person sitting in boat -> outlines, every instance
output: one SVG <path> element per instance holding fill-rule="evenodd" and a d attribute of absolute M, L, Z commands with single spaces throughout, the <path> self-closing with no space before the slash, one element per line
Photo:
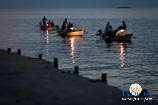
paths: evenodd
<path fill-rule="evenodd" d="M 123 19 L 122 24 L 123 27 L 126 31 L 127 29 L 127 27 L 125 21 Z"/>
<path fill-rule="evenodd" d="M 111 27 L 110 23 L 109 21 L 106 25 L 105 31 L 105 35 L 110 36 L 112 35 L 112 30 L 113 32 L 112 25 Z"/>
<path fill-rule="evenodd" d="M 55 25 L 53 19 L 51 22 L 53 28 Z"/>
<path fill-rule="evenodd" d="M 67 31 L 74 31 L 75 29 L 73 24 L 69 22 L 67 27 Z"/>
<path fill-rule="evenodd" d="M 125 21 L 122 21 L 122 25 L 120 26 L 115 30 L 115 35 L 119 30 L 124 29 L 122 30 L 127 30 L 127 27 Z"/>
<path fill-rule="evenodd" d="M 42 20 L 44 26 L 46 26 L 46 20 L 47 20 L 45 16 L 44 16 Z"/>
<path fill-rule="evenodd" d="M 66 30 L 68 23 L 67 22 L 67 18 L 64 19 L 66 20 L 64 20 L 61 28 L 62 30 Z"/>
<path fill-rule="evenodd" d="M 103 34 L 102 30 L 100 29 L 98 30 L 96 35 L 98 36 L 102 36 Z"/>
<path fill-rule="evenodd" d="M 52 24 L 50 20 L 49 20 L 47 24 L 48 29 L 49 28 L 52 27 Z"/>

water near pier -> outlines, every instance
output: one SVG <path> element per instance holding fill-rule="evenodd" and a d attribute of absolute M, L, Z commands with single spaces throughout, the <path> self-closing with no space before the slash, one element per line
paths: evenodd
<path fill-rule="evenodd" d="M 101 74 L 106 72 L 108 75 L 108 84 L 116 86 L 120 88 L 126 85 L 137 82 L 144 88 L 146 88 L 154 94 L 154 98 L 158 98 L 158 27 L 158 16 L 157 9 L 73 9 L 48 9 L 46 10 L 0 10 L 0 48 L 5 49 L 9 47 L 14 49 L 21 48 L 23 55 L 34 57 L 37 57 L 40 52 L 44 55 L 44 59 L 52 61 L 54 57 L 58 57 L 60 61 L 60 68 L 66 70 L 72 69 L 74 65 L 79 65 L 81 69 L 80 74 L 82 76 L 94 79 L 100 78 Z M 38 23 L 44 15 L 54 20 L 57 25 L 61 25 L 63 20 L 67 17 L 70 21 L 74 23 L 79 27 L 83 28 L 87 31 L 83 38 L 66 38 L 64 39 L 58 36 L 56 32 L 44 33 L 39 30 Z M 95 36 L 97 30 L 100 28 L 104 29 L 104 27 L 107 21 L 110 21 L 113 27 L 115 28 L 120 25 L 122 20 L 126 21 L 128 27 L 128 31 L 134 33 L 134 37 L 137 37 L 132 39 L 132 43 L 115 43 L 107 44 L 102 40 L 99 37 Z"/>

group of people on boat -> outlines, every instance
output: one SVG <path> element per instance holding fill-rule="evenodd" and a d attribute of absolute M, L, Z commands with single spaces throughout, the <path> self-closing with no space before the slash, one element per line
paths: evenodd
<path fill-rule="evenodd" d="M 65 18 L 61 27 L 61 30 L 64 31 L 71 32 L 69 31 L 74 31 L 76 29 L 72 23 L 70 22 L 68 22 L 67 18 Z"/>
<path fill-rule="evenodd" d="M 42 22 L 38 23 L 40 24 L 40 26 L 48 27 L 48 28 L 56 26 L 55 25 L 53 19 L 52 21 L 47 19 L 45 16 L 42 18 Z"/>
<path fill-rule="evenodd" d="M 105 25 L 104 35 L 114 37 L 117 31 L 122 29 L 127 30 L 127 27 L 125 21 L 122 21 L 122 25 L 117 28 L 118 29 L 113 30 L 113 28 L 111 24 L 109 23 L 111 22 L 107 22 L 106 27 Z M 100 31 L 98 32 L 102 34 L 102 30 L 98 30 Z"/>

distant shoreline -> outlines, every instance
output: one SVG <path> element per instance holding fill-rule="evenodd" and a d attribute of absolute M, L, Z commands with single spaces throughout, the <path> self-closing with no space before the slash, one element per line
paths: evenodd
<path fill-rule="evenodd" d="M 125 6 L 120 6 L 116 8 L 127 9 L 131 8 L 133 7 Z"/>

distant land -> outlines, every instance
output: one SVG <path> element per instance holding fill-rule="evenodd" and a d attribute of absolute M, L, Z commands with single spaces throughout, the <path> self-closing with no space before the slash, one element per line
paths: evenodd
<path fill-rule="evenodd" d="M 120 6 L 116 8 L 120 8 L 125 9 L 128 8 L 126 9 L 131 8 L 133 7 L 125 6 Z"/>

